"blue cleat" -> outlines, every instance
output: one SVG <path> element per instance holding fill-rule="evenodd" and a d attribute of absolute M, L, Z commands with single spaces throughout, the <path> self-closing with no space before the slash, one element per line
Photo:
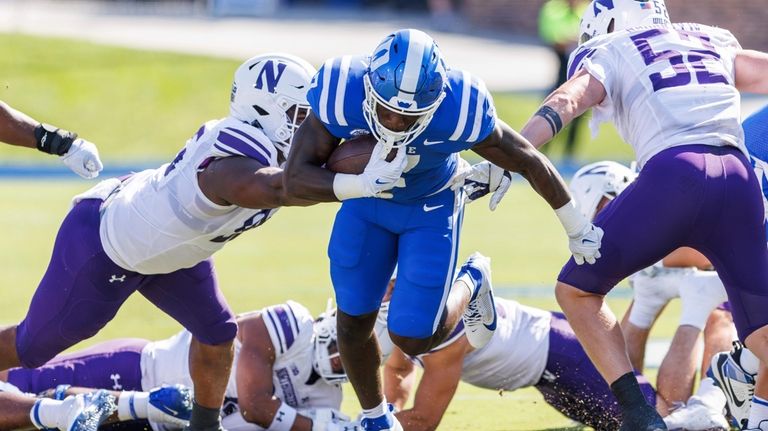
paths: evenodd
<path fill-rule="evenodd" d="M 178 384 L 170 386 L 165 385 L 150 391 L 149 394 L 147 417 L 149 421 L 173 425 L 177 425 L 183 427 L 187 425 L 191 417 L 193 403 L 191 390 L 183 385 Z"/>
<path fill-rule="evenodd" d="M 397 419 L 394 414 L 394 406 L 389 403 L 389 411 L 383 415 L 375 418 L 363 418 L 361 422 L 362 429 L 366 431 L 403 431 L 403 428 Z"/>
<path fill-rule="evenodd" d="M 477 349 L 484 347 L 491 339 L 496 328 L 497 316 L 492 288 L 490 259 L 476 251 L 469 257 L 460 270 L 457 279 L 465 282 L 473 291 L 466 309 L 462 317 L 466 331 L 466 336 L 470 344 Z"/>

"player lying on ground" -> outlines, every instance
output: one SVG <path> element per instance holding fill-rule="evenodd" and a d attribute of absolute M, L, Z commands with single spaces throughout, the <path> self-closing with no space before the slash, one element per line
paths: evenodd
<path fill-rule="evenodd" d="M 38 398 L 33 394 L 24 393 L 14 386 L 0 380 L 0 430 L 27 429 L 58 429 L 62 431 L 97 431 L 99 425 L 104 422 L 115 409 L 115 398 L 105 391 L 99 391 L 69 396 L 60 395 L 53 399 L 46 399 Z"/>
<path fill-rule="evenodd" d="M 724 351 L 712 357 L 711 366 L 707 373 L 707 380 L 714 381 L 722 392 L 718 391 L 713 392 L 704 390 L 704 380 L 701 388 L 689 400 L 685 407 L 673 414 L 684 418 L 701 416 L 703 410 L 720 411 L 725 407 L 728 413 L 739 426 L 747 426 L 753 404 L 753 395 L 755 391 L 755 380 L 760 369 L 758 360 L 754 354 L 737 343 L 731 351 Z M 745 143 L 762 191 L 765 214 L 768 221 L 768 105 L 745 120 L 742 125 L 744 131 Z M 757 401 L 757 410 L 767 407 L 761 401 Z M 768 239 L 768 230 L 757 235 L 765 235 Z"/>
<path fill-rule="evenodd" d="M 12 145 L 33 148 L 45 153 L 57 155 L 66 166 L 83 178 L 91 179 L 98 176 L 103 167 L 96 146 L 90 142 L 76 136 L 77 134 L 42 123 L 0 101 L 0 141 Z"/>
<path fill-rule="evenodd" d="M 356 431 L 358 426 L 340 413 L 342 394 L 341 384 L 347 380 L 337 351 L 335 314 L 327 312 L 315 320 L 305 307 L 293 301 L 237 316 L 238 328 L 233 369 L 228 381 L 223 408 L 222 427 L 227 430 L 320 431 Z M 151 393 L 133 393 L 165 385 L 180 385 L 191 387 L 193 383 L 188 365 L 192 340 L 191 332 L 185 330 L 170 338 L 154 342 L 138 339 L 114 340 L 99 344 L 83 351 L 59 356 L 38 369 L 15 368 L 0 374 L 0 380 L 6 381 L 27 392 L 40 393 L 63 384 L 123 391 L 113 394 L 118 397 L 116 419 L 123 421 L 148 419 L 154 430 L 180 427 L 183 423 L 167 413 L 179 410 L 178 403 L 168 405 L 176 399 L 167 394 L 152 397 Z M 131 424 L 131 429 L 144 429 L 148 425 L 145 420 Z M 176 386 L 162 388 L 167 392 Z"/>
<path fill-rule="evenodd" d="M 386 396 L 400 411 L 395 415 L 406 431 L 436 430 L 461 381 L 495 391 L 509 391 L 532 386 L 541 392 L 547 402 L 568 417 L 599 430 L 612 431 L 619 427 L 621 414 L 619 407 L 609 388 L 587 356 L 562 313 L 546 311 L 521 305 L 511 300 L 495 297 L 495 305 L 497 312 L 497 327 L 489 343 L 484 348 L 476 349 L 468 342 L 462 322 L 445 341 L 426 354 L 410 356 L 395 347 L 384 366 L 384 386 Z M 453 286 L 491 283 L 490 259 L 476 252 L 467 261 L 458 274 Z M 637 374 L 646 401 L 652 404 L 658 403 L 660 411 L 666 411 L 666 407 L 644 376 Z M 413 407 L 403 410 L 415 383 L 417 365 L 423 367 L 424 371 L 416 391 Z"/>
<path fill-rule="evenodd" d="M 709 260 L 691 248 L 680 248 L 671 253 L 659 262 L 630 276 L 629 280 L 633 288 L 633 301 L 622 322 L 622 330 L 626 339 L 630 358 L 637 360 L 639 364 L 632 363 L 635 369 L 642 372 L 642 361 L 651 326 L 661 311 L 672 298 L 680 297 L 682 302 L 680 324 L 675 333 L 670 348 L 661 364 L 657 379 L 657 394 L 665 401 L 665 405 L 673 409 L 685 403 L 692 394 L 700 353 L 698 339 L 706 324 L 705 332 L 707 356 L 701 369 L 704 374 L 714 353 L 729 348 L 736 333 L 728 310 L 718 308 L 726 298 L 725 290 L 716 272 L 710 270 L 704 271 L 697 268 L 711 268 Z M 571 191 L 582 213 L 592 220 L 634 180 L 636 175 L 631 169 L 613 161 L 603 161 L 586 165 L 577 171 L 570 183 Z M 675 416 L 676 423 L 665 418 L 665 422 L 691 429 L 725 428 L 727 422 L 721 411 L 701 411 L 697 417 L 690 417 L 683 423 Z M 719 391 L 710 379 L 702 381 L 702 387 L 708 387 L 710 391 Z M 660 410 L 663 417 L 669 412 Z"/>
<path fill-rule="evenodd" d="M 492 337 L 495 319 L 491 291 L 451 288 L 463 215 L 464 191 L 459 187 L 450 187 L 463 177 L 457 152 L 469 149 L 505 168 L 522 174 L 557 213 L 568 235 L 570 248 L 576 258 L 592 262 L 599 257 L 601 231 L 577 212 L 566 187 L 553 165 L 514 130 L 496 117 L 494 103 L 482 80 L 465 71 L 448 68 L 434 40 L 422 31 L 407 28 L 386 36 L 368 56 L 344 56 L 327 60 L 314 78 L 308 98 L 313 110 L 298 131 L 286 168 L 286 189 L 290 196 L 320 202 L 343 201 L 335 220 L 328 249 L 330 269 L 338 306 L 339 343 L 344 365 L 364 411 L 363 425 L 369 430 L 400 430 L 383 394 L 379 374 L 380 359 L 373 331 L 381 301 L 394 266 L 399 265 L 398 287 L 390 305 L 389 329 L 393 342 L 409 354 L 424 353 L 439 344 L 454 329 L 463 313 L 469 342 L 480 347 Z M 369 133 L 379 141 L 362 176 L 335 173 L 323 167 L 342 140 Z M 393 161 L 385 161 L 394 148 Z"/>
<path fill-rule="evenodd" d="M 93 336 L 112 319 L 125 300 L 137 291 L 192 332 L 189 365 L 195 400 L 190 422 L 192 430 L 219 430 L 219 415 L 229 377 L 237 328 L 234 316 L 218 287 L 211 256 L 235 237 L 266 222 L 280 206 L 306 203 L 285 197 L 280 166 L 288 154 L 293 133 L 308 110 L 306 95 L 315 69 L 305 61 L 292 56 L 277 54 L 255 57 L 245 62 L 235 73 L 229 117 L 204 123 L 170 163 L 123 178 L 105 181 L 77 197 L 59 230 L 49 266 L 33 297 L 27 315 L 21 323 L 0 330 L 0 370 L 18 366 L 37 368 L 73 344 Z"/>
<path fill-rule="evenodd" d="M 758 182 L 746 153 L 739 116 L 739 90 L 768 94 L 768 54 L 742 49 L 728 30 L 695 24 L 671 24 L 663 1 L 592 0 L 582 20 L 582 45 L 572 54 L 568 81 L 552 93 L 520 132 L 537 148 L 548 141 L 573 119 L 594 106 L 593 126 L 602 121 L 613 121 L 623 139 L 632 146 L 641 169 L 639 177 L 594 220 L 605 232 L 601 249 L 602 258 L 593 265 L 578 265 L 572 260 L 566 263 L 558 278 L 555 294 L 578 338 L 619 401 L 623 415 L 622 430 L 653 430 L 666 428 L 660 416 L 645 399 L 633 375 L 622 332 L 604 297 L 620 280 L 655 263 L 679 247 L 688 246 L 700 251 L 713 263 L 726 288 L 739 338 L 760 358 L 763 368 L 768 361 L 768 249 L 763 234 L 764 211 Z M 752 408 L 748 426 L 752 429 L 768 428 L 768 376 L 757 380 L 754 400 L 766 403 L 764 410 Z"/>

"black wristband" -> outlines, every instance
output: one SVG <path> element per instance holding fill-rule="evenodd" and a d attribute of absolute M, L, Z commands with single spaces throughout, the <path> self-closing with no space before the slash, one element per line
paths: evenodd
<path fill-rule="evenodd" d="M 60 156 L 66 154 L 77 137 L 76 133 L 67 131 L 48 124 L 42 123 L 35 127 L 34 132 L 36 142 L 36 146 L 39 151 Z"/>
<path fill-rule="evenodd" d="M 221 429 L 220 416 L 220 408 L 210 408 L 199 405 L 196 401 L 194 401 L 189 425 L 185 430 L 200 431 L 216 431 Z"/>
<path fill-rule="evenodd" d="M 552 130 L 553 136 L 559 133 L 563 126 L 562 120 L 559 114 L 552 108 L 544 104 L 534 115 L 542 117 L 547 121 L 550 126 Z"/>

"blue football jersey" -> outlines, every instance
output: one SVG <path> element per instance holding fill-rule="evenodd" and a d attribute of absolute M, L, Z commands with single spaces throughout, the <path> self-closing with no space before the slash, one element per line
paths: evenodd
<path fill-rule="evenodd" d="M 427 128 L 405 148 L 408 156 L 408 164 L 403 175 L 405 186 L 393 188 L 393 201 L 405 203 L 413 202 L 434 194 L 444 188 L 456 169 L 457 153 L 470 148 L 487 137 L 495 127 L 496 117 L 493 100 L 483 81 L 465 71 L 450 70 L 447 77 L 446 96 L 437 110 Z M 371 133 L 363 114 L 363 105 L 365 97 L 363 77 L 368 67 L 368 56 L 344 56 L 327 60 L 314 77 L 308 95 L 308 100 L 312 109 L 331 134 L 344 140 L 362 134 Z"/>
<path fill-rule="evenodd" d="M 750 156 L 751 161 L 755 169 L 755 172 L 759 181 L 763 197 L 763 201 L 765 208 L 765 216 L 767 221 L 766 228 L 766 238 L 768 241 L 768 106 L 767 106 L 752 115 L 743 122 L 743 126 L 745 139 L 745 144 Z"/>

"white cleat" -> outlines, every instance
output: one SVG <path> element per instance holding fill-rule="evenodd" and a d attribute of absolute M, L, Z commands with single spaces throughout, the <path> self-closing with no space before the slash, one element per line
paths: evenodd
<path fill-rule="evenodd" d="M 403 431 L 403 427 L 399 422 L 394 414 L 394 408 L 390 403 L 389 407 L 389 411 L 383 415 L 372 419 L 367 418 L 363 418 L 361 422 L 361 428 L 365 431 Z"/>
<path fill-rule="evenodd" d="M 746 372 L 742 367 L 739 361 L 743 350 L 741 343 L 734 341 L 734 349 L 730 352 L 722 352 L 714 355 L 707 373 L 723 391 L 726 396 L 726 408 L 729 414 L 736 420 L 740 427 L 745 428 L 749 416 L 755 383 L 755 375 Z"/>
<path fill-rule="evenodd" d="M 96 392 L 85 394 L 81 394 L 70 397 L 63 401 L 70 404 L 63 419 L 66 425 L 62 424 L 59 428 L 63 431 L 97 431 L 98 427 L 116 410 L 115 398 L 105 391 L 101 390 Z"/>
<path fill-rule="evenodd" d="M 711 407 L 706 405 L 697 396 L 693 396 L 689 399 L 688 404 L 676 410 L 664 418 L 664 421 L 670 431 L 682 430 L 695 431 L 728 431 L 730 426 L 722 411 L 717 411 Z"/>
<path fill-rule="evenodd" d="M 469 257 L 460 270 L 457 279 L 461 279 L 468 284 L 473 291 L 466 309 L 462 317 L 465 326 L 467 341 L 476 349 L 483 348 L 491 339 L 497 326 L 497 316 L 492 288 L 490 259 L 476 251 Z"/>

